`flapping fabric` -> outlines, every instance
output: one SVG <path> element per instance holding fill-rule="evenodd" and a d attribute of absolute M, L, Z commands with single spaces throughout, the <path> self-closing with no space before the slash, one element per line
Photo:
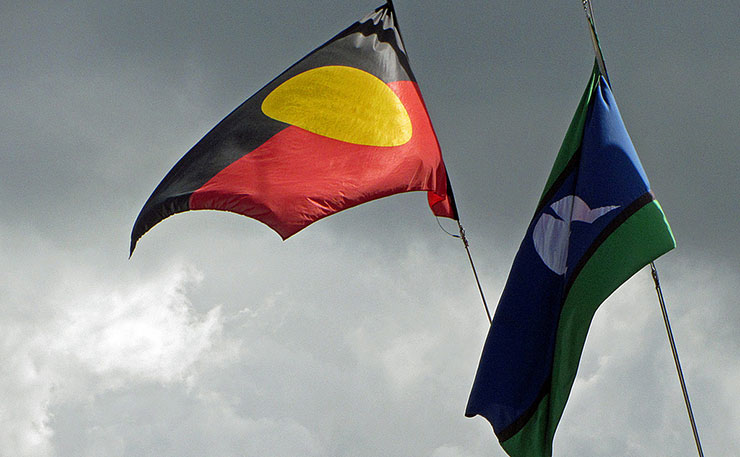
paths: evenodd
<path fill-rule="evenodd" d="M 661 208 L 651 190 L 648 180 L 625 128 L 607 81 L 595 65 L 592 75 L 559 153 L 536 211 L 514 261 L 486 340 L 466 410 L 466 416 L 482 415 L 490 422 L 500 442 L 509 455 L 517 457 L 543 457 L 552 455 L 552 440 L 575 378 L 586 335 L 596 309 L 615 289 L 645 265 L 675 247 L 675 240 Z"/>
<path fill-rule="evenodd" d="M 378 8 L 299 61 L 247 100 L 218 124 L 179 161 L 156 188 L 142 209 L 134 225 L 131 238 L 131 253 L 142 235 L 167 216 L 188 210 L 211 209 L 235 212 L 262 221 L 285 239 L 318 219 L 365 202 L 401 192 L 427 190 L 429 203 L 434 215 L 456 219 L 457 214 L 438 142 L 416 81 L 411 70 L 391 3 Z"/>

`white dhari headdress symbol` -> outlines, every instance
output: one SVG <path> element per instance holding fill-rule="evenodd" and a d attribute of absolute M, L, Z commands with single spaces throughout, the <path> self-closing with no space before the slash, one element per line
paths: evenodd
<path fill-rule="evenodd" d="M 533 231 L 533 239 L 535 250 L 547 267 L 557 274 L 561 275 L 565 273 L 567 269 L 568 243 L 571 222 L 577 221 L 591 223 L 619 206 L 608 206 L 592 209 L 579 196 L 569 195 L 553 203 L 550 207 L 560 219 L 544 212 L 537 222 Z"/>

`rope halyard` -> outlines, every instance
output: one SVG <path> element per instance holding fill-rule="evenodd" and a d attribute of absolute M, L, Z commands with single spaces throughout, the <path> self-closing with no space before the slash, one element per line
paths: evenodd
<path fill-rule="evenodd" d="M 450 236 L 454 238 L 461 238 L 461 236 L 457 234 L 452 233 L 445 229 L 440 222 L 439 217 L 435 216 L 435 218 L 440 229 L 445 233 Z"/>
<path fill-rule="evenodd" d="M 450 232 L 445 229 L 440 222 L 438 216 L 436 219 L 441 230 L 448 235 L 454 238 L 461 239 L 466 250 L 469 260 L 476 282 L 484 307 L 488 318 L 489 324 L 493 321 L 487 303 L 472 257 L 469 247 L 469 243 L 466 236 L 465 231 L 459 220 L 456 220 L 459 230 L 459 235 Z"/>

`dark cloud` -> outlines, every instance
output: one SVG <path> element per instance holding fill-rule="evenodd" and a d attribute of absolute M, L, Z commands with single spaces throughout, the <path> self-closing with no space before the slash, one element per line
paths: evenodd
<path fill-rule="evenodd" d="M 0 7 L 0 40 L 5 51 L 0 64 L 0 261 L 7 267 L 0 286 L 0 357 L 7 362 L 0 386 L 7 415 L 0 414 L 0 454 L 40 456 L 93 455 L 430 455 L 436 457 L 503 455 L 486 421 L 462 417 L 486 329 L 485 317 L 462 245 L 439 230 L 421 193 L 388 197 L 321 220 L 285 242 L 261 223 L 228 213 L 198 212 L 173 216 L 145 235 L 131 261 L 127 260 L 130 227 L 148 195 L 177 159 L 226 114 L 282 70 L 377 5 L 357 2 L 28 2 Z M 595 5 L 601 40 L 621 113 L 680 245 L 658 262 L 707 454 L 732 455 L 740 451 L 731 439 L 738 426 L 737 310 L 734 288 L 738 281 L 737 178 L 739 41 L 736 3 L 680 4 L 660 0 L 647 7 L 604 2 Z M 489 303 L 494 304 L 592 67 L 592 51 L 580 4 L 463 2 L 395 5 L 410 58 L 436 128 Z M 691 455 L 695 453 L 649 275 L 645 270 L 610 298 L 596 316 L 576 385 L 554 444 L 562 455 Z M 126 338 L 113 345 L 107 337 L 124 334 Z"/>

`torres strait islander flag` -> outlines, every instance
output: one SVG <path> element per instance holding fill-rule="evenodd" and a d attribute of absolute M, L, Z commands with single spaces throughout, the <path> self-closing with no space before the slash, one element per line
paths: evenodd
<path fill-rule="evenodd" d="M 392 5 L 389 1 L 299 61 L 243 103 L 217 125 L 178 162 L 154 191 L 139 214 L 132 231 L 131 253 L 142 235 L 163 219 L 173 214 L 190 210 L 211 209 L 235 212 L 262 221 L 285 239 L 318 219 L 365 202 L 401 192 L 427 190 L 429 203 L 434 215 L 458 219 L 438 141 L 407 58 Z"/>
<path fill-rule="evenodd" d="M 596 66 L 570 126 L 527 232 L 514 261 L 486 340 L 466 410 L 466 416 L 482 415 L 488 420 L 506 452 L 514 457 L 543 457 L 552 455 L 552 441 L 573 383 L 590 323 L 597 308 L 616 288 L 651 261 L 675 247 L 675 240 L 661 208 L 650 188 L 648 180 L 623 123 L 607 81 Z"/>

